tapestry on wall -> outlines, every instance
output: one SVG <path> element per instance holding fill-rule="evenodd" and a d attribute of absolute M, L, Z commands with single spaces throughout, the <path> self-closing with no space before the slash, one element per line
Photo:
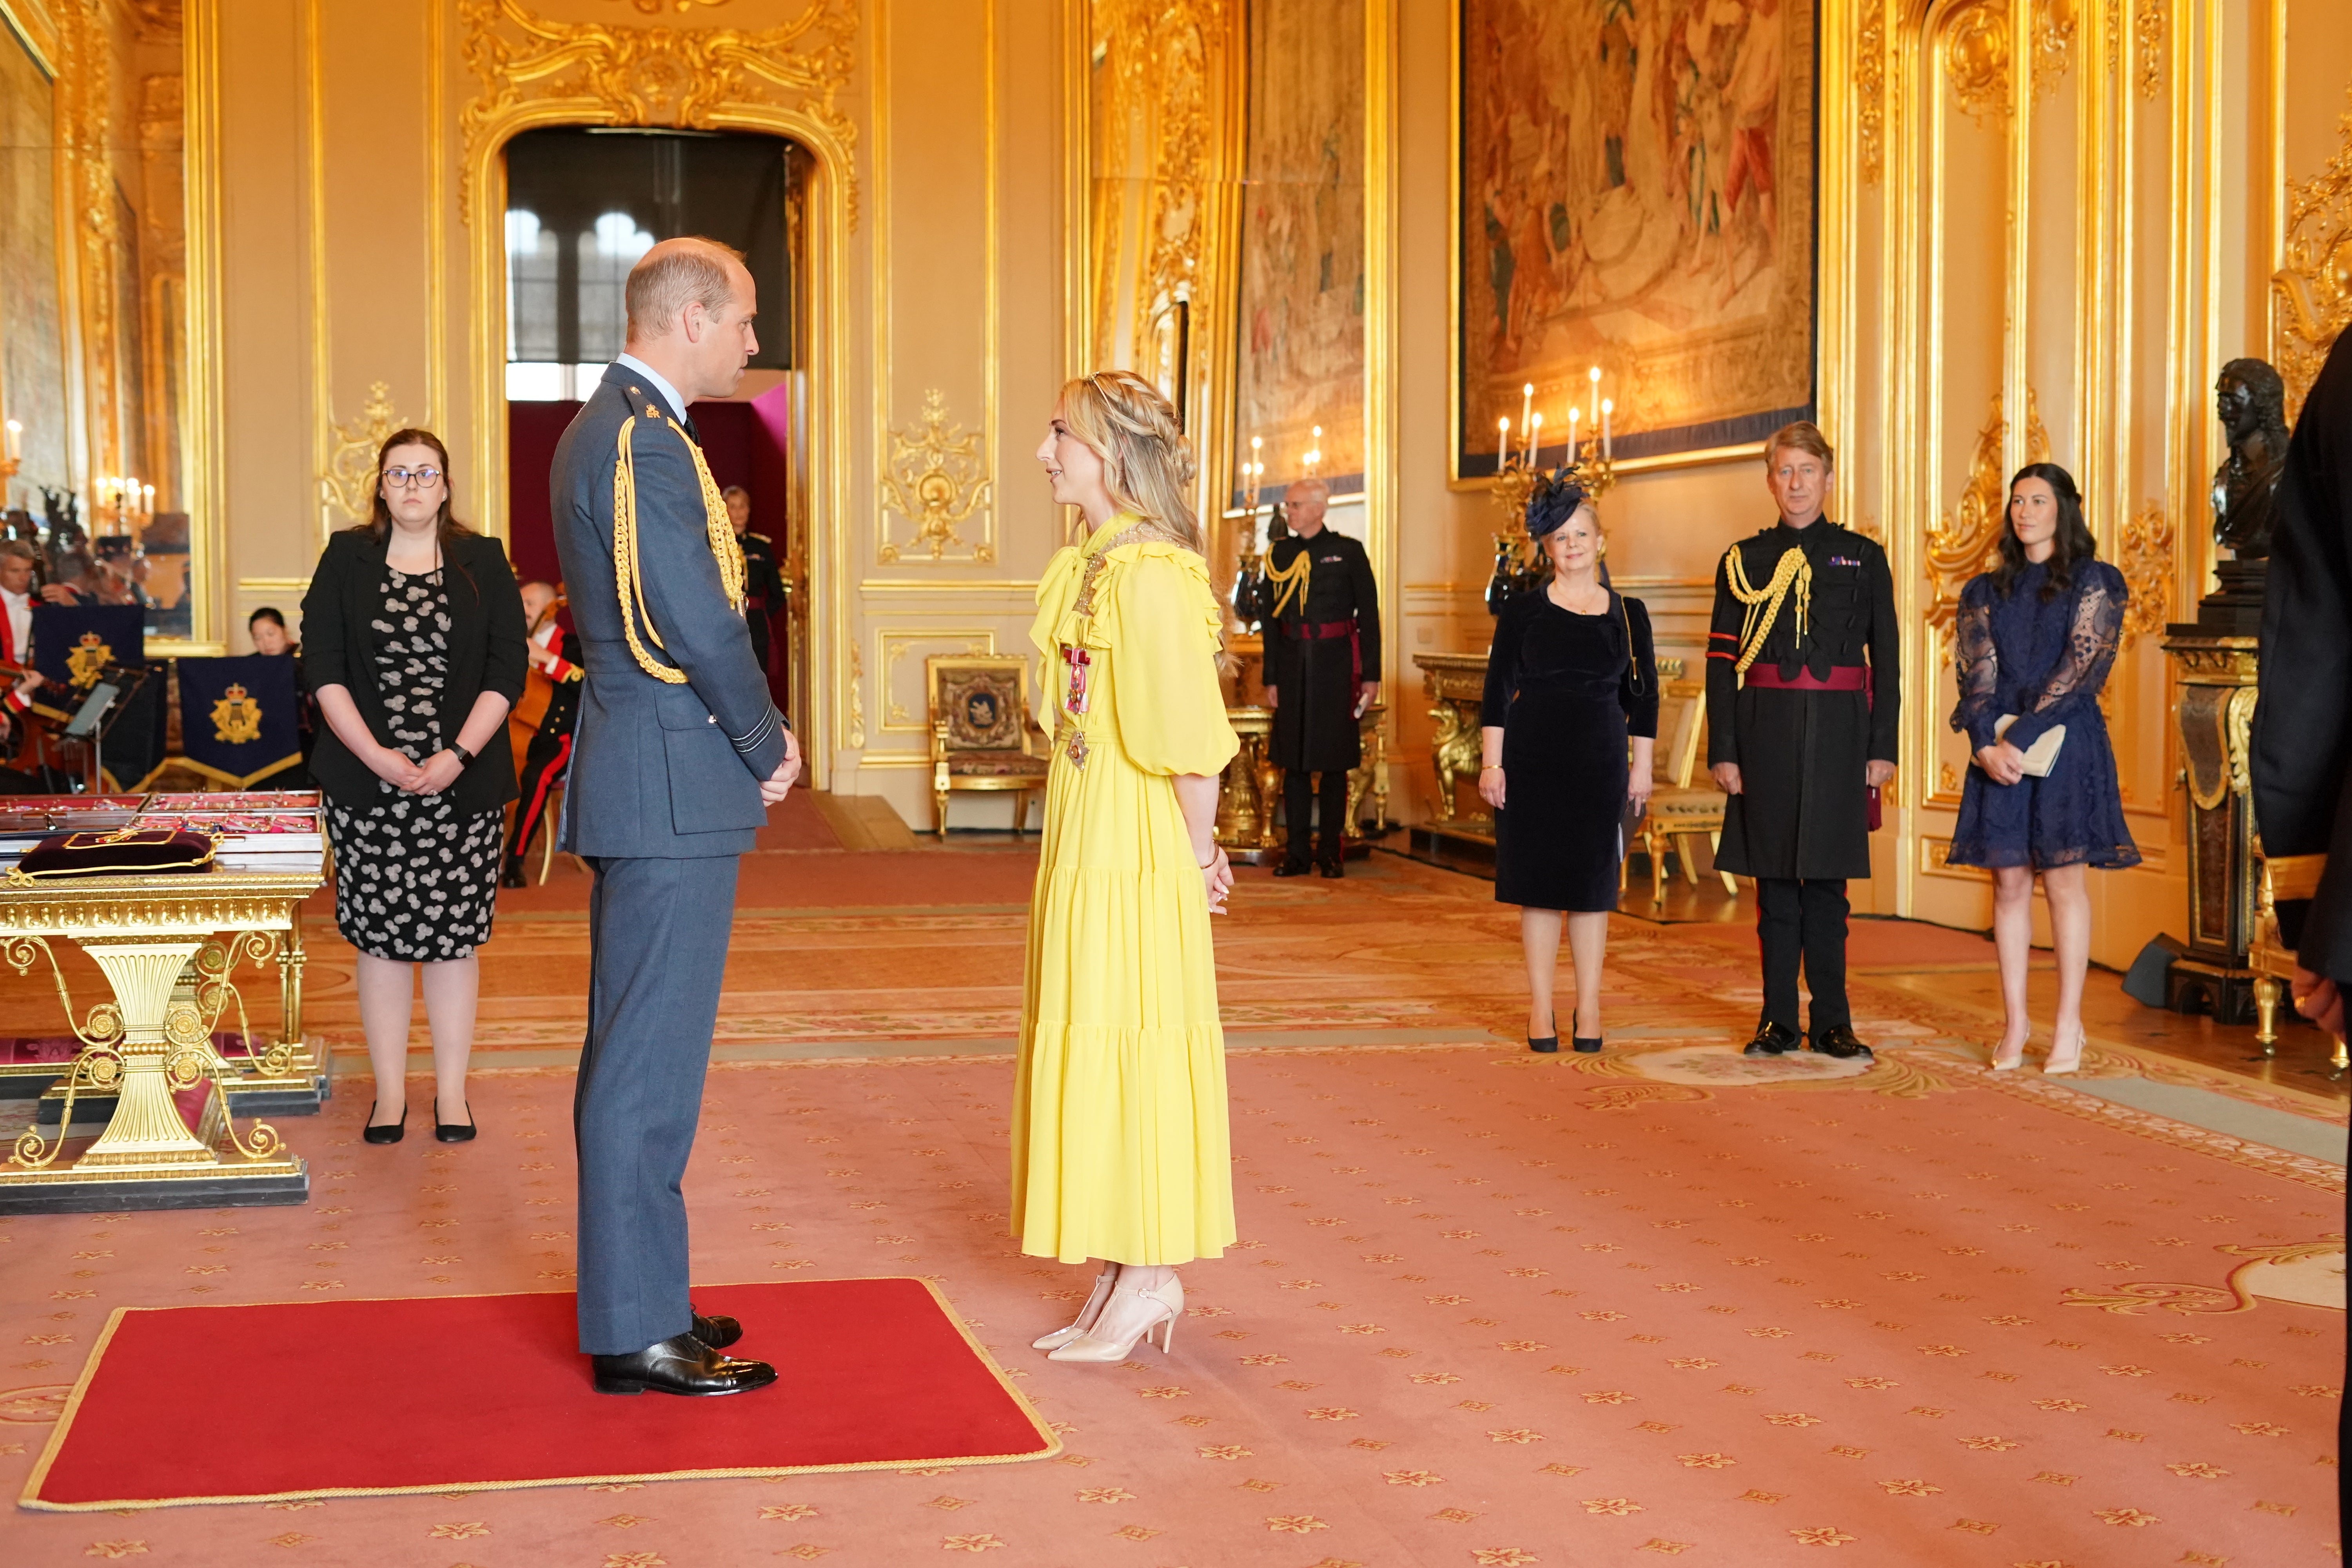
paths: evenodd
<path fill-rule="evenodd" d="M 52 85 L 45 71 L 5 22 L 0 22 L 0 408 L 21 426 L 13 440 L 22 464 L 13 488 L 14 502 L 38 511 L 41 487 L 66 489 L 70 482 L 67 458 L 68 429 L 64 322 L 57 248 L 56 194 L 58 175 Z"/>
<path fill-rule="evenodd" d="M 1361 491 L 1364 461 L 1365 304 L 1363 0 L 1263 0 L 1251 7 L 1244 191 L 1243 195 L 1234 464 L 1264 461 L 1263 483 L 1273 500 L 1288 482 L 1312 471 L 1342 494 Z M 1237 506 L 1249 485 L 1238 467 L 1231 487 Z"/>
<path fill-rule="evenodd" d="M 1789 419 L 1809 416 L 1813 400 L 1814 0 L 1461 0 L 1456 472 L 1467 479 L 1496 471 L 1498 418 L 1510 417 L 1517 448 L 1527 384 L 1544 419 L 1545 462 L 1559 460 L 1569 409 L 1591 402 L 1590 367 L 1602 369 L 1617 459 L 1660 457 L 1758 440 Z"/>

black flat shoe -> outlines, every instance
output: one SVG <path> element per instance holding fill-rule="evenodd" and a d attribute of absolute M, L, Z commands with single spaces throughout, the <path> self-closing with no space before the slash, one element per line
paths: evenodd
<path fill-rule="evenodd" d="M 1327 879 L 1337 879 L 1344 877 L 1344 861 L 1339 858 L 1318 862 L 1318 869 L 1320 876 Z"/>
<path fill-rule="evenodd" d="M 1819 1033 L 1812 1040 L 1811 1048 L 1817 1053 L 1841 1059 L 1849 1059 L 1857 1058 L 1875 1059 L 1871 1047 L 1862 1042 L 1848 1025 L 1837 1025 Z"/>
<path fill-rule="evenodd" d="M 1799 1049 L 1801 1038 L 1792 1027 L 1769 1021 L 1760 1025 L 1755 1037 L 1743 1049 L 1743 1055 L 1749 1058 L 1778 1057 Z"/>
<path fill-rule="evenodd" d="M 1571 1034 L 1572 1047 L 1575 1052 L 1584 1054 L 1596 1054 L 1603 1049 L 1603 1039 L 1599 1037 L 1581 1037 Z M 1572 1016 L 1572 1028 L 1577 1021 Z"/>
<path fill-rule="evenodd" d="M 1553 1034 L 1540 1037 L 1529 1037 L 1527 1043 L 1530 1051 L 1540 1053 L 1557 1053 L 1559 1047 L 1555 1017 L 1552 1021 Z"/>
<path fill-rule="evenodd" d="M 708 1316 L 694 1312 L 692 1316 L 692 1334 L 711 1350 L 722 1350 L 739 1341 L 742 1332 L 740 1321 L 733 1317 L 721 1315 Z"/>
<path fill-rule="evenodd" d="M 688 1332 L 660 1342 L 631 1355 L 592 1355 L 593 1386 L 599 1394 L 635 1394 L 650 1391 L 686 1396 L 717 1396 L 752 1391 L 774 1383 L 777 1373 L 770 1363 L 724 1356 Z"/>
<path fill-rule="evenodd" d="M 404 1123 L 407 1111 L 404 1104 L 401 1120 L 395 1123 L 377 1125 L 371 1122 L 375 1106 L 372 1101 L 370 1114 L 371 1123 L 363 1129 L 363 1141 L 372 1144 L 392 1144 L 401 1142 L 404 1134 Z"/>
<path fill-rule="evenodd" d="M 436 1139 L 444 1142 L 457 1142 L 470 1141 L 475 1138 L 477 1130 L 471 1120 L 469 1105 L 467 1109 L 469 1120 L 466 1124 L 451 1124 L 441 1121 L 438 1116 L 437 1096 L 435 1102 Z"/>
<path fill-rule="evenodd" d="M 528 885 L 527 878 L 520 861 L 509 862 L 502 871 L 499 883 L 500 888 L 521 889 Z"/>
<path fill-rule="evenodd" d="M 1314 868 L 1309 862 L 1286 860 L 1276 868 L 1273 874 L 1276 877 L 1283 878 L 1297 877 L 1307 875 Z"/>

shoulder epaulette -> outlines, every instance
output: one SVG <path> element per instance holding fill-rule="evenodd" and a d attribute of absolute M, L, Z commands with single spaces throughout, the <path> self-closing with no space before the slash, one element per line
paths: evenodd
<path fill-rule="evenodd" d="M 771 537 L 760 531 L 746 530 L 746 537 L 758 540 L 764 543 L 772 544 L 773 541 Z"/>

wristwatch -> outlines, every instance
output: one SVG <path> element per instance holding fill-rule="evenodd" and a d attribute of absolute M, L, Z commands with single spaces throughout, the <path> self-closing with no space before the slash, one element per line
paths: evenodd
<path fill-rule="evenodd" d="M 460 758 L 462 764 L 470 765 L 476 759 L 476 753 L 469 751 L 460 743 L 453 741 L 447 744 L 446 749 Z"/>

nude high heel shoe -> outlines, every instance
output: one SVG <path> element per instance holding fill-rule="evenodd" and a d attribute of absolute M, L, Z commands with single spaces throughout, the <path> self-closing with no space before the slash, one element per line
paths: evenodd
<path fill-rule="evenodd" d="M 1165 1355 L 1172 1347 L 1172 1326 L 1184 1309 L 1181 1283 L 1172 1277 L 1162 1285 L 1150 1289 L 1118 1288 L 1105 1305 L 1091 1330 L 1050 1352 L 1050 1359 L 1059 1362 L 1118 1363 L 1126 1361 L 1139 1340 L 1148 1342 L 1155 1330 L 1162 1331 L 1160 1348 Z"/>
<path fill-rule="evenodd" d="M 1097 1321 L 1105 1304 L 1112 1293 L 1118 1268 L 1114 1264 L 1106 1266 L 1098 1274 L 1087 1299 L 1072 1324 L 1033 1340 L 1033 1348 L 1050 1352 L 1083 1336 Z"/>
<path fill-rule="evenodd" d="M 2059 1076 L 2074 1074 L 2079 1068 L 2083 1055 L 2087 1047 L 2087 1037 L 2085 1032 L 2078 1027 L 2074 1037 L 2072 1055 L 2062 1060 L 2059 1055 L 2060 1048 L 2054 1042 L 2050 1055 L 2045 1059 L 2042 1070 L 2045 1076 Z"/>
<path fill-rule="evenodd" d="M 2022 1064 L 2024 1047 L 2021 1043 L 2013 1054 L 2005 1054 L 1998 1046 L 1990 1059 L 1990 1071 L 2000 1072 L 2018 1069 Z"/>

